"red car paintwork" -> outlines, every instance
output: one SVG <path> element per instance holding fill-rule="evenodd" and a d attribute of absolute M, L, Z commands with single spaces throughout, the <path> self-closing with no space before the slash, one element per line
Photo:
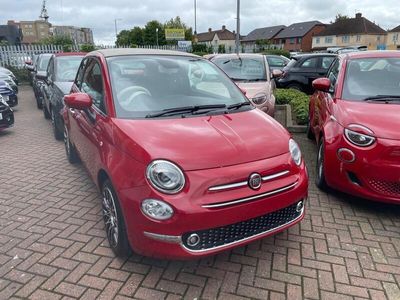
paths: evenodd
<path fill-rule="evenodd" d="M 230 245 L 197 253 L 185 249 L 182 245 L 155 240 L 145 236 L 144 232 L 178 236 L 190 231 L 218 227 L 250 219 L 291 205 L 307 198 L 308 178 L 304 161 L 298 167 L 293 161 L 288 149 L 289 133 L 269 116 L 255 109 L 244 112 L 224 115 L 202 116 L 188 118 L 148 119 L 129 120 L 116 118 L 107 63 L 101 52 L 95 52 L 87 55 L 97 56 L 101 63 L 106 105 L 108 115 L 100 114 L 93 106 L 86 111 L 64 109 L 64 120 L 70 134 L 70 138 L 90 176 L 98 186 L 101 174 L 106 174 L 111 180 L 119 199 L 124 216 L 129 242 L 135 252 L 148 256 L 184 259 L 214 254 L 252 241 L 285 229 L 300 221 L 304 215 L 289 225 L 280 227 L 270 232 Z M 145 175 L 147 164 L 156 159 L 165 159 L 175 162 L 184 171 L 186 182 L 184 189 L 176 195 L 166 195 L 153 188 L 148 182 Z M 251 173 L 258 172 L 263 176 L 277 172 L 288 169 L 288 174 L 277 179 L 264 183 L 260 189 L 255 191 L 246 186 L 225 191 L 209 192 L 208 187 L 247 179 Z M 164 221 L 156 221 L 143 214 L 140 207 L 142 201 L 147 198 L 164 200 L 174 208 L 175 214 L 171 219 Z M 297 181 L 295 188 L 263 199 L 216 209 L 202 208 L 203 204 L 221 202 L 259 194 L 278 188 Z M 75 84 L 71 91 L 79 92 Z"/>
<path fill-rule="evenodd" d="M 393 57 L 400 58 L 400 52 L 383 51 L 375 52 L 366 51 L 346 54 L 339 57 L 340 67 L 337 81 L 334 93 L 316 91 L 310 98 L 310 128 L 314 135 L 318 144 L 323 136 L 325 143 L 325 162 L 324 167 L 326 183 L 330 186 L 347 193 L 372 200 L 393 203 L 400 203 L 400 143 L 399 118 L 400 108 L 399 104 L 390 104 L 374 102 L 343 100 L 342 95 L 344 85 L 346 80 L 345 75 L 346 65 L 353 59 L 366 58 Z M 375 143 L 365 148 L 356 146 L 347 140 L 343 130 L 351 124 L 360 124 L 372 130 L 376 139 Z M 345 162 L 338 157 L 338 152 L 340 148 L 350 149 L 355 155 L 355 162 Z M 354 184 L 348 176 L 349 172 L 356 175 L 361 184 Z"/>

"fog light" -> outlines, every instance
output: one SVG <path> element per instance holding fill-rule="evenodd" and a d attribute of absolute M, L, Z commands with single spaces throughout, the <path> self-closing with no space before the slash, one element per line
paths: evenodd
<path fill-rule="evenodd" d="M 193 247 L 199 244 L 200 242 L 200 238 L 198 234 L 191 234 L 187 239 L 187 244 L 192 247 Z"/>
<path fill-rule="evenodd" d="M 345 148 L 340 148 L 337 152 L 338 158 L 342 161 L 347 163 L 351 163 L 355 161 L 355 156 L 354 152 L 349 149 Z"/>
<path fill-rule="evenodd" d="M 142 203 L 141 207 L 144 214 L 149 217 L 158 220 L 166 220 L 172 217 L 174 213 L 174 212 L 171 206 L 164 202 L 159 200 L 151 199 L 147 199 L 142 202 Z"/>
<path fill-rule="evenodd" d="M 301 212 L 303 209 L 304 205 L 303 201 L 299 201 L 296 206 L 296 212 Z"/>

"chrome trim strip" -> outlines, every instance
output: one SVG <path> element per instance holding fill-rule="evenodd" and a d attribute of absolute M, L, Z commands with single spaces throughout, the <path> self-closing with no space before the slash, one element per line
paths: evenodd
<path fill-rule="evenodd" d="M 208 190 L 211 191 L 219 191 L 223 190 L 228 189 L 245 186 L 248 184 L 248 180 L 240 182 L 230 184 L 214 186 L 209 188 Z M 267 181 L 280 177 L 289 173 L 289 172 L 290 171 L 287 170 L 274 174 L 262 177 L 262 181 L 264 182 Z"/>
<path fill-rule="evenodd" d="M 204 252 L 213 251 L 224 247 L 228 247 L 241 242 L 257 237 L 264 235 L 273 231 L 279 230 L 281 228 L 296 222 L 297 221 L 304 215 L 305 205 L 304 203 L 304 205 L 301 212 L 298 217 L 286 223 L 274 228 L 260 233 L 243 239 L 226 244 L 211 248 L 199 250 L 194 250 L 188 249 L 182 242 L 181 245 L 182 247 L 189 252 L 196 253 L 200 253 Z M 305 199 L 301 199 L 303 200 L 299 200 L 304 202 Z"/>
<path fill-rule="evenodd" d="M 148 232 L 144 231 L 143 234 L 147 237 L 156 240 L 164 242 L 171 243 L 181 244 L 182 242 L 181 236 L 175 236 L 159 234 Z"/>
<path fill-rule="evenodd" d="M 202 205 L 203 208 L 216 208 L 228 206 L 236 204 L 250 201 L 269 196 L 288 190 L 292 188 L 298 184 L 297 180 L 296 182 L 290 185 L 271 191 L 261 194 L 236 200 L 220 203 L 212 204 Z"/>

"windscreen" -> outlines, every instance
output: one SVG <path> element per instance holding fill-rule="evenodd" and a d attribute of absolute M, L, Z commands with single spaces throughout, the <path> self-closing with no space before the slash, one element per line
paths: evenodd
<path fill-rule="evenodd" d="M 267 80 L 267 76 L 266 71 L 265 64 L 263 56 L 257 57 L 231 57 L 218 57 L 212 60 L 215 64 L 223 70 L 232 80 L 239 81 L 252 81 Z"/>
<path fill-rule="evenodd" d="M 83 58 L 83 56 L 60 56 L 55 59 L 56 65 L 56 81 L 69 82 L 70 82 L 74 81 L 78 69 Z"/>
<path fill-rule="evenodd" d="M 382 96 L 400 96 L 400 58 L 363 58 L 349 60 L 347 64 L 342 97 L 343 99 L 354 100 L 364 100 L 367 98 Z"/>
<path fill-rule="evenodd" d="M 227 106 L 239 103 L 247 102 L 247 100 L 234 83 L 220 70 L 216 66 L 204 59 L 194 57 L 157 55 L 147 56 L 133 55 L 135 56 L 125 56 L 111 57 L 107 59 L 111 80 L 115 109 L 119 118 L 143 118 L 152 114 L 170 109 L 207 105 L 214 105 Z"/>
<path fill-rule="evenodd" d="M 37 71 L 46 71 L 48 66 L 49 61 L 51 57 L 50 55 L 43 55 L 39 60 L 37 66 Z"/>

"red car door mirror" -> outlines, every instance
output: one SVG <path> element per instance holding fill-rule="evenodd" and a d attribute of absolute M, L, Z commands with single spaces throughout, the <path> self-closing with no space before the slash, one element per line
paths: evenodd
<path fill-rule="evenodd" d="M 315 79 L 312 83 L 313 88 L 316 90 L 325 92 L 329 92 L 329 91 L 331 84 L 330 80 L 327 78 L 317 78 L 319 79 Z"/>
<path fill-rule="evenodd" d="M 80 110 L 84 110 L 92 106 L 92 100 L 90 96 L 88 94 L 84 93 L 73 93 L 68 95 L 64 96 L 64 101 L 66 105 L 70 108 L 72 108 Z"/>

